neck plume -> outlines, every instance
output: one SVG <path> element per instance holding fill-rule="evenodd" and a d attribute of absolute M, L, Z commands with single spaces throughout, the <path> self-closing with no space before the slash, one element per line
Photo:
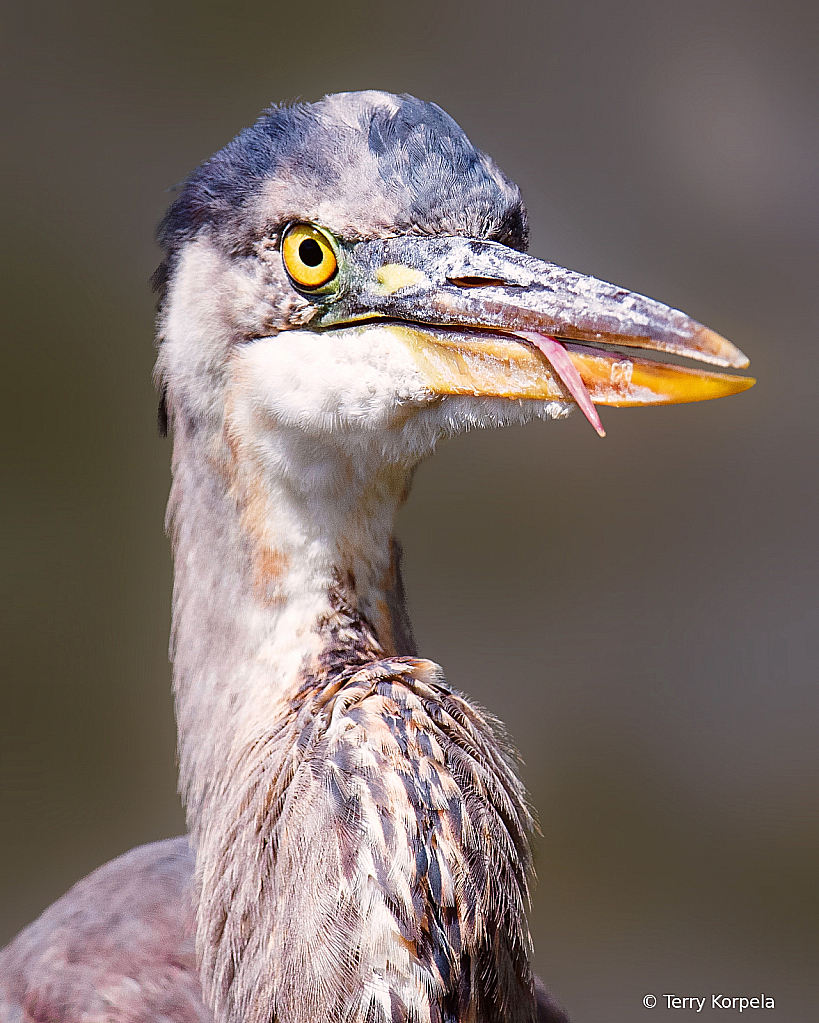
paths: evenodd
<path fill-rule="evenodd" d="M 227 424 L 211 433 L 176 416 L 170 521 L 175 553 L 173 657 L 182 789 L 197 859 L 197 941 L 204 991 L 219 1023 L 305 1023 L 319 1019 L 347 1023 L 409 1019 L 424 1023 L 456 1023 L 477 1019 L 509 1023 L 535 1018 L 526 921 L 532 821 L 510 749 L 499 726 L 448 687 L 437 665 L 416 658 L 405 609 L 393 520 L 411 485 L 412 464 L 386 464 L 380 451 L 353 458 L 282 430 L 263 446 Z"/>

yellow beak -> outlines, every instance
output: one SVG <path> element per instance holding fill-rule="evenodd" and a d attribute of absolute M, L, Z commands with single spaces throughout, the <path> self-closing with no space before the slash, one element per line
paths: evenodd
<path fill-rule="evenodd" d="M 576 399 L 548 360 L 537 348 L 525 344 L 511 336 L 486 332 L 468 334 L 401 323 L 388 325 L 408 346 L 429 388 L 436 393 L 499 397 L 503 398 L 572 401 Z M 735 394 L 750 388 L 756 381 L 752 378 L 702 370 L 566 343 L 565 348 L 593 403 L 618 407 L 693 402 Z"/>

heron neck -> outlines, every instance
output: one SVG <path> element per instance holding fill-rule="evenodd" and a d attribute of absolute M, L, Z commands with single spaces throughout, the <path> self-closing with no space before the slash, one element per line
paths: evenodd
<path fill-rule="evenodd" d="M 180 783 L 195 844 L 208 827 L 241 750 L 272 729 L 307 678 L 325 676 L 342 664 L 363 663 L 391 654 L 414 654 L 412 632 L 405 608 L 400 571 L 400 549 L 393 537 L 393 521 L 409 490 L 412 467 L 385 464 L 376 456 L 346 457 L 337 451 L 317 451 L 296 434 L 274 437 L 275 452 L 229 438 L 225 430 L 205 437 L 203 428 L 175 422 L 174 480 L 167 514 L 174 544 L 175 569 L 172 653 L 179 739 Z"/>

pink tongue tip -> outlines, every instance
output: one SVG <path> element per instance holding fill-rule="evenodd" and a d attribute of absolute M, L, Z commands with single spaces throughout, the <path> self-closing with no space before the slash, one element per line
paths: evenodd
<path fill-rule="evenodd" d="M 558 377 L 570 393 L 587 419 L 601 437 L 605 437 L 605 432 L 594 404 L 584 383 L 563 344 L 552 336 L 528 331 L 517 331 L 516 335 L 528 341 L 541 351 L 553 368 Z"/>

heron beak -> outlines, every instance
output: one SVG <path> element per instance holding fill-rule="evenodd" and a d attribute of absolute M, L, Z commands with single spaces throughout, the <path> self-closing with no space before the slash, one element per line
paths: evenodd
<path fill-rule="evenodd" d="M 668 353 L 731 368 L 747 367 L 748 359 L 729 341 L 683 314 L 659 302 L 523 254 L 499 243 L 456 237 L 404 237 L 352 244 L 345 252 L 344 286 L 319 320 L 321 327 L 384 318 L 409 346 L 431 390 L 439 394 L 469 394 L 518 399 L 575 400 L 599 434 L 604 435 L 594 404 L 626 406 L 690 402 L 733 394 L 753 386 L 754 379 L 633 357 L 628 349 L 635 348 Z"/>

